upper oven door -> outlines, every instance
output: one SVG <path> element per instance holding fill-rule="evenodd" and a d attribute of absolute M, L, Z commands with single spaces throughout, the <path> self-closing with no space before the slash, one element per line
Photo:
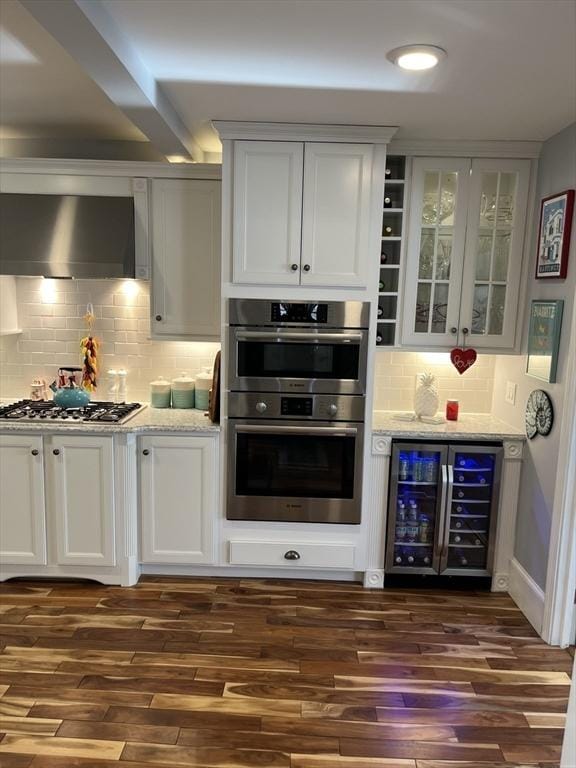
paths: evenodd
<path fill-rule="evenodd" d="M 301 329 L 297 330 L 277 329 L 256 329 L 252 327 L 229 327 L 229 353 L 228 382 L 230 391 L 306 392 L 311 393 L 364 394 L 366 387 L 366 373 L 368 332 L 364 330 L 347 330 Z"/>

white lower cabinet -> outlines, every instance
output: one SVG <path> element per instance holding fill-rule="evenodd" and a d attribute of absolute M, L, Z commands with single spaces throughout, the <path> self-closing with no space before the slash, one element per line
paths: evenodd
<path fill-rule="evenodd" d="M 0 561 L 4 564 L 12 565 L 27 564 L 43 564 L 47 563 L 45 512 L 43 442 L 42 437 L 9 435 L 0 435 Z"/>
<path fill-rule="evenodd" d="M 52 438 L 47 458 L 47 466 L 51 492 L 51 507 L 55 533 L 57 562 L 61 565 L 115 566 L 115 550 L 114 457 L 112 437 L 85 436 L 57 436 Z"/>
<path fill-rule="evenodd" d="M 301 568 L 340 569 L 347 570 L 354 569 L 356 548 L 353 544 L 343 543 L 312 543 L 308 542 L 252 540 L 231 540 L 229 542 L 229 561 L 230 565 Z"/>
<path fill-rule="evenodd" d="M 217 443 L 216 437 L 190 436 L 151 436 L 140 438 L 141 563 L 187 564 L 207 564 L 215 562 L 214 543 L 214 530 L 218 516 Z"/>
<path fill-rule="evenodd" d="M 0 579 L 25 576 L 82 577 L 101 580 L 106 583 L 132 584 L 137 579 L 135 534 L 136 530 L 135 497 L 131 503 L 129 488 L 136 488 L 136 467 L 135 444 L 124 437 L 73 434 L 19 435 L 7 433 L 0 435 Z"/>

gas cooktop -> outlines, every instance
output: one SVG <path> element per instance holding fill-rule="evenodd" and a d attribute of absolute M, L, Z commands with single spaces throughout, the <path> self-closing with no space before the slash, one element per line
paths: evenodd
<path fill-rule="evenodd" d="M 0 420 L 37 420 L 75 423 L 79 422 L 122 423 L 130 419 L 140 410 L 146 406 L 136 403 L 118 403 L 91 401 L 86 406 L 75 408 L 63 408 L 50 401 L 42 401 L 23 400 L 4 406 L 0 406 Z"/>

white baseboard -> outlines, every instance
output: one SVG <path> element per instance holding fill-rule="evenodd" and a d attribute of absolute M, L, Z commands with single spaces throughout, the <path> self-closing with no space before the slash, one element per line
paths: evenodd
<path fill-rule="evenodd" d="M 218 566 L 198 565 L 194 566 L 166 564 L 140 564 L 140 571 L 141 575 L 211 577 L 255 579 L 287 579 L 362 582 L 364 573 L 355 571 L 330 569 L 306 569 L 290 567 L 281 568 L 242 566 Z"/>
<path fill-rule="evenodd" d="M 538 633 L 541 635 L 542 631 L 544 611 L 544 600 L 545 596 L 543 591 L 518 561 L 513 557 L 510 563 L 509 584 L 509 593 L 520 609 Z"/>

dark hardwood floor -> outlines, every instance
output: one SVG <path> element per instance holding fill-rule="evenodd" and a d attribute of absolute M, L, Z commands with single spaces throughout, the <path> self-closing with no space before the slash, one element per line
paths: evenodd
<path fill-rule="evenodd" d="M 222 579 L 147 578 L 131 589 L 72 583 L 14 582 L 0 585 L 0 765 L 4 768 L 111 768 L 119 763 L 126 768 L 193 766 L 200 768 L 373 768 L 380 766 L 415 768 L 503 768 L 507 766 L 558 766 L 572 666 L 572 653 L 544 645 L 508 595 L 412 590 L 369 591 L 349 583 Z"/>

